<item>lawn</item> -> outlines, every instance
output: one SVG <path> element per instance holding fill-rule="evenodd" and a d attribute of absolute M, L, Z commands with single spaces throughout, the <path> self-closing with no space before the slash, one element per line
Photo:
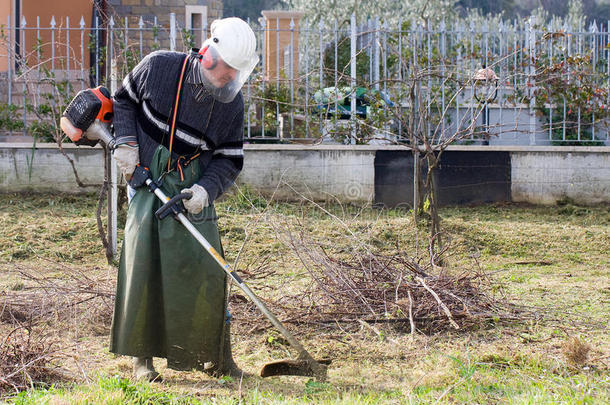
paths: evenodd
<path fill-rule="evenodd" d="M 378 403 L 553 403 L 610 403 L 610 207 L 495 205 L 441 209 L 443 224 L 451 243 L 443 265 L 453 273 L 480 268 L 488 274 L 494 295 L 527 308 L 527 316 L 511 321 L 483 322 L 477 328 L 436 330 L 434 334 L 413 333 L 390 322 L 369 326 L 358 324 L 306 328 L 292 323 L 286 324 L 314 356 L 332 358 L 326 382 L 287 376 L 264 379 L 256 375 L 263 363 L 294 355 L 274 330 L 256 326 L 258 314 L 233 310 L 234 324 L 232 339 L 236 361 L 248 374 L 242 379 L 226 378 L 216 379 L 199 372 L 177 372 L 165 368 L 163 359 L 155 361 L 165 379 L 163 383 L 133 383 L 130 359 L 109 354 L 107 347 L 112 296 L 99 296 L 90 302 L 61 309 L 68 292 L 58 293 L 61 286 L 76 286 L 82 291 L 112 291 L 117 266 L 107 264 L 97 232 L 95 196 L 0 194 L 0 311 L 18 296 L 25 310 L 57 314 L 32 327 L 32 337 L 50 352 L 48 386 L 36 384 L 17 395 L 8 388 L 3 393 L 5 402 L 21 404 L 58 403 L 210 403 L 214 404 L 259 403 L 373 404 Z M 426 259 L 428 240 L 424 221 L 417 226 L 408 212 L 302 201 L 290 203 L 270 202 L 244 189 L 218 203 L 219 223 L 227 256 L 261 297 L 273 301 L 311 285 L 303 264 L 286 241 L 286 231 L 305 234 L 335 257 L 347 259 L 354 246 L 390 256 L 398 250 L 411 257 Z M 16 325 L 0 315 L 0 340 L 5 346 Z M 0 378 L 7 373 L 0 363 Z M 45 292 L 40 286 L 54 286 Z"/>

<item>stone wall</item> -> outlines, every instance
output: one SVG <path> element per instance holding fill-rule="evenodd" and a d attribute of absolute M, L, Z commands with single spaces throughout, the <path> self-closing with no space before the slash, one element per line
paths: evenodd
<path fill-rule="evenodd" d="M 146 21 L 152 21 L 156 15 L 159 24 L 169 28 L 170 13 L 175 13 L 179 27 L 185 27 L 185 6 L 190 5 L 196 5 L 207 6 L 207 10 L 208 28 L 212 21 L 223 17 L 223 4 L 221 0 L 108 0 L 109 8 L 114 11 L 117 15 L 123 17 L 127 16 L 130 20 L 130 24 L 137 25 L 140 15 Z"/>

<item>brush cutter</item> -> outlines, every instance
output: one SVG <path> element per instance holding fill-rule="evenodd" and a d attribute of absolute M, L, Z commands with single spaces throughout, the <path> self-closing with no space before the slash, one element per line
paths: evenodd
<path fill-rule="evenodd" d="M 190 198 L 192 194 L 180 193 L 170 198 L 161 189 L 159 185 L 152 179 L 148 168 L 138 165 L 128 183 L 134 189 L 145 186 L 165 204 L 156 211 L 155 215 L 161 220 L 171 215 L 185 227 L 188 231 L 215 260 L 219 266 L 238 286 L 252 301 L 298 353 L 297 359 L 290 359 L 277 361 L 264 365 L 260 373 L 262 377 L 278 375 L 287 375 L 310 376 L 322 381 L 326 380 L 328 360 L 316 361 L 256 295 L 205 238 L 193 225 L 184 214 L 185 209 L 181 201 Z M 115 147 L 115 142 L 109 127 L 112 117 L 112 101 L 107 88 L 99 87 L 94 89 L 89 89 L 79 92 L 67 107 L 60 121 L 61 128 L 76 144 L 94 146 L 99 140 L 110 150 Z"/>

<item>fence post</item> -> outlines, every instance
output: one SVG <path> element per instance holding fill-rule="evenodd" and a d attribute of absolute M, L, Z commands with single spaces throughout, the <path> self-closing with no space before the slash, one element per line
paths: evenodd
<path fill-rule="evenodd" d="M 171 51 L 175 51 L 176 45 L 176 14 L 174 13 L 170 13 L 170 49 Z"/>
<path fill-rule="evenodd" d="M 402 51 L 403 53 L 402 44 L 402 21 L 400 18 L 398 21 L 398 70 L 397 74 L 398 82 L 398 95 L 399 96 L 395 97 L 398 106 L 399 116 L 402 114 L 402 101 L 403 93 L 402 95 L 403 87 L 403 74 L 402 70 L 403 68 L 402 64 L 403 58 Z M 402 139 L 402 119 L 398 119 L 398 140 Z"/>
<path fill-rule="evenodd" d="M 324 86 L 323 65 L 323 60 L 324 54 L 323 56 L 324 48 L 323 35 L 324 23 L 321 19 L 318 26 L 319 38 L 319 86 L 318 90 L 323 91 Z M 325 115 L 320 110 L 319 119 L 319 130 L 320 134 L 324 134 L 323 125 Z"/>
<path fill-rule="evenodd" d="M 81 82 L 81 90 L 85 89 L 85 62 L 84 49 L 84 45 L 85 21 L 82 15 L 79 23 L 80 31 L 80 55 L 81 55 L 80 59 L 81 63 L 80 62 Z"/>
<path fill-rule="evenodd" d="M 377 16 L 374 21 L 374 65 L 374 86 L 377 91 L 381 90 L 380 89 L 380 43 L 379 45 L 380 37 L 380 20 Z"/>
<path fill-rule="evenodd" d="M 20 26 L 21 39 L 20 46 L 20 55 L 18 55 L 20 59 L 20 63 L 22 71 L 22 75 L 24 75 L 23 88 L 23 134 L 27 136 L 27 74 L 28 74 L 27 70 L 26 34 L 25 36 L 26 26 L 26 20 L 25 16 L 22 16 Z"/>
<path fill-rule="evenodd" d="M 310 138 L 309 121 L 309 72 L 309 21 L 303 21 L 303 28 L 301 28 L 305 30 L 305 49 L 304 53 L 305 67 L 305 133 L 306 138 Z"/>
<path fill-rule="evenodd" d="M 262 71 L 261 90 L 261 94 L 263 98 L 261 102 L 261 137 L 265 138 L 265 102 L 266 104 L 265 95 L 265 85 L 266 77 L 265 79 L 266 65 L 266 55 L 263 54 L 261 60 L 262 58 L 261 73 Z M 267 19 L 263 18 L 261 23 L 262 35 L 262 52 L 264 52 L 266 44 L 266 20 Z"/>
<path fill-rule="evenodd" d="M 11 49 L 12 37 L 11 14 L 8 17 L 8 22 L 7 26 L 8 34 L 7 55 L 8 63 L 8 93 L 7 97 L 9 106 L 12 103 L 12 69 L 13 69 L 11 57 L 12 52 Z M 9 134 L 12 135 L 12 130 L 9 130 Z"/>
<path fill-rule="evenodd" d="M 52 53 L 51 60 L 51 70 L 54 76 L 55 74 L 55 33 L 56 21 L 54 17 L 53 15 L 50 23 L 51 29 L 51 55 Z"/>
<path fill-rule="evenodd" d="M 70 68 L 70 21 L 69 16 L 66 16 L 66 28 L 65 26 L 66 34 L 66 52 L 65 67 L 67 75 L 66 80 L 70 80 L 69 72 Z"/>
<path fill-rule="evenodd" d="M 289 53 L 290 61 L 289 65 L 290 73 L 290 100 L 291 104 L 290 109 L 290 120 L 291 138 L 295 137 L 294 136 L 294 76 L 294 72 L 295 68 L 294 63 L 294 36 L 295 26 L 294 19 L 291 18 L 289 26 L 290 30 L 290 44 Z"/>
<path fill-rule="evenodd" d="M 535 17 L 531 16 L 527 22 L 526 28 L 528 55 L 528 61 L 527 84 L 528 89 L 527 93 L 529 98 L 529 145 L 536 145 L 536 119 L 535 108 L 536 104 L 535 95 L 535 67 L 534 63 L 536 55 L 535 54 L 536 48 Z"/>
<path fill-rule="evenodd" d="M 356 73 L 357 75 L 356 66 L 357 39 L 356 14 L 353 13 L 350 20 L 351 35 L 350 40 L 350 63 L 351 81 L 350 85 L 351 89 L 350 94 L 351 103 L 350 108 L 350 117 L 352 121 L 351 130 L 351 136 L 350 143 L 355 145 L 356 141 Z"/>

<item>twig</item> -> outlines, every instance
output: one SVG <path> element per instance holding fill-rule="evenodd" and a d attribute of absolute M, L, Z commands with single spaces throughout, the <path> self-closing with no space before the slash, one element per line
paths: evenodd
<path fill-rule="evenodd" d="M 420 282 L 425 289 L 434 297 L 443 310 L 447 316 L 452 326 L 456 329 L 460 329 L 459 325 L 454 321 L 450 311 L 447 307 L 440 299 L 436 293 L 429 287 L 428 287 L 423 278 L 419 277 L 416 277 L 416 280 Z"/>
<path fill-rule="evenodd" d="M 363 326 L 369 329 L 375 333 L 381 340 L 386 339 L 397 345 L 399 344 L 397 341 L 391 338 L 386 336 L 378 329 L 372 325 L 364 321 L 359 319 L 358 322 Z"/>
<path fill-rule="evenodd" d="M 411 331 L 411 335 L 413 335 L 415 332 L 415 324 L 413 320 L 413 316 L 412 312 L 413 304 L 412 296 L 410 290 L 407 290 L 409 301 L 409 319 Z"/>

